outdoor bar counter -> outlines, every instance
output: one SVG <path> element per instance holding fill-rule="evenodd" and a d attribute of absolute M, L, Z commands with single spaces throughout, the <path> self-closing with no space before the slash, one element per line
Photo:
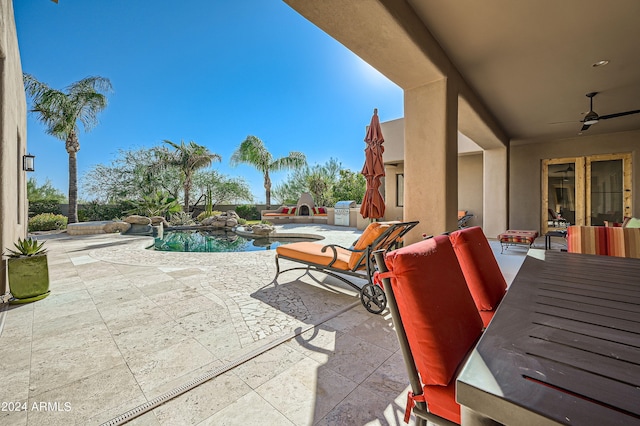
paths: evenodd
<path fill-rule="evenodd" d="M 536 252 L 540 258 L 528 256 L 493 318 L 457 379 L 456 398 L 461 405 L 463 425 L 491 424 L 491 419 L 506 425 L 537 425 L 556 424 L 579 425 L 640 425 L 640 259 L 555 252 Z"/>

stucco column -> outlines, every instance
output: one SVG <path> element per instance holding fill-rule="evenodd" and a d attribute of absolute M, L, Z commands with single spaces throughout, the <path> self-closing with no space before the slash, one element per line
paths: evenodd
<path fill-rule="evenodd" d="M 406 243 L 412 243 L 420 240 L 423 233 L 436 235 L 457 229 L 458 176 L 457 169 L 457 127 L 458 93 L 451 80 L 446 78 L 430 84 L 404 91 L 405 126 L 404 201 L 404 220 L 420 220 L 417 229 L 407 235 Z"/>
<path fill-rule="evenodd" d="M 483 179 L 483 231 L 488 238 L 497 238 L 497 236 L 508 228 L 508 150 L 506 146 L 501 148 L 484 150 Z"/>

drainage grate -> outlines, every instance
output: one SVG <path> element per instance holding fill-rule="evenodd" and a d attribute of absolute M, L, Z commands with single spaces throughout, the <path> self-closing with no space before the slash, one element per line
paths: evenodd
<path fill-rule="evenodd" d="M 103 426 L 115 426 L 124 424 L 161 405 L 218 376 L 232 369 L 301 334 L 316 327 L 321 324 L 347 311 L 360 304 L 360 302 L 355 302 L 342 309 L 327 316 L 322 318 L 317 322 L 291 332 L 281 337 L 234 360 L 230 363 L 210 371 L 204 375 L 194 379 L 156 398 L 138 406 L 100 425 Z"/>

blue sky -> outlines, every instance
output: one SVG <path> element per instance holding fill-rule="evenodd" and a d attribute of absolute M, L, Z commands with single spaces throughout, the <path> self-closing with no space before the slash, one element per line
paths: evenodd
<path fill-rule="evenodd" d="M 343 46 L 316 27 L 280 0 L 134 0 L 60 0 L 59 4 L 44 0 L 21 0 L 13 2 L 23 71 L 58 89 L 87 76 L 96 75 L 109 78 L 114 86 L 107 109 L 99 116 L 100 123 L 92 132 L 79 134 L 81 149 L 78 155 L 78 175 L 81 184 L 83 174 L 96 164 L 113 161 L 118 150 L 159 145 L 163 139 L 193 141 L 222 156 L 222 163 L 214 163 L 213 168 L 227 175 L 244 177 L 251 186 L 256 202 L 264 202 L 263 177 L 248 165 L 230 167 L 230 155 L 249 134 L 261 138 L 271 153 L 278 157 L 294 150 L 306 153 L 309 164 L 324 163 L 332 157 L 339 159 L 344 167 L 360 172 L 364 159 L 364 136 L 374 108 L 378 108 L 381 122 L 403 116 L 403 97 L 400 89 Z M 36 157 L 36 170 L 33 174 L 41 184 L 49 178 L 54 186 L 66 193 L 68 186 L 68 157 L 62 142 L 46 134 L 43 127 L 31 114 L 28 118 L 27 146 Z M 274 185 L 286 178 L 286 171 L 273 175 Z M 89 201 L 92 196 L 81 192 L 80 197 Z"/>

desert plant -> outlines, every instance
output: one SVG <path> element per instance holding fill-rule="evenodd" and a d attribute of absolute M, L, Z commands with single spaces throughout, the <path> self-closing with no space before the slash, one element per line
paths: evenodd
<path fill-rule="evenodd" d="M 67 225 L 68 218 L 60 214 L 43 213 L 33 217 L 29 219 L 28 224 L 28 232 L 38 231 L 42 231 L 59 230 L 66 229 Z"/>
<path fill-rule="evenodd" d="M 166 192 L 162 191 L 156 191 L 156 192 L 143 196 L 141 200 L 137 200 L 132 203 L 134 207 L 126 212 L 129 214 L 137 214 L 145 216 L 165 216 L 166 214 L 170 214 L 180 212 L 182 208 L 180 206 L 177 200 Z"/>
<path fill-rule="evenodd" d="M 7 253 L 3 253 L 3 255 L 13 258 L 17 258 L 27 256 L 33 256 L 46 253 L 46 249 L 43 247 L 45 242 L 40 243 L 36 240 L 31 238 L 26 238 L 24 239 L 18 238 L 18 242 L 14 243 L 16 250 L 10 249 L 6 249 L 9 251 Z"/>
<path fill-rule="evenodd" d="M 172 215 L 170 221 L 169 221 L 172 226 L 189 225 L 193 225 L 196 223 L 195 222 L 190 214 L 183 211 L 182 211 Z"/>
<path fill-rule="evenodd" d="M 243 218 L 239 218 L 238 220 L 238 224 L 240 225 L 244 225 L 247 224 L 247 220 Z"/>
<path fill-rule="evenodd" d="M 217 216 L 222 214 L 222 212 L 220 211 L 214 210 L 210 212 L 207 212 L 206 210 L 202 212 L 196 217 L 196 222 L 201 222 L 208 217 Z"/>

